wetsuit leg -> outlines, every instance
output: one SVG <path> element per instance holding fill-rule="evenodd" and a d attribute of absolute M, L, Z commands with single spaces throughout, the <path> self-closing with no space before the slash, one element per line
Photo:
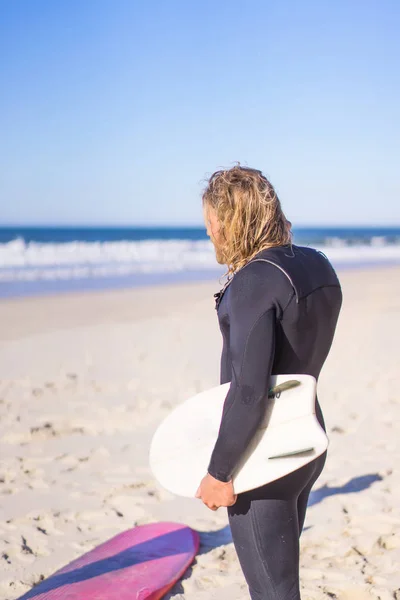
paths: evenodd
<path fill-rule="evenodd" d="M 299 537 L 301 534 L 303 529 L 306 513 L 307 505 L 309 497 L 311 490 L 322 471 L 324 467 L 326 460 L 327 454 L 326 450 L 321 456 L 316 459 L 315 464 L 315 471 L 313 476 L 310 481 L 300 494 L 298 498 L 297 505 L 298 516 L 299 530 Z"/>
<path fill-rule="evenodd" d="M 300 600 L 299 577 L 299 530 L 298 498 L 310 485 L 320 473 L 321 462 L 317 459 L 290 474 L 255 490 L 238 495 L 237 503 L 227 509 L 234 544 L 252 600 Z M 303 515 L 304 506 L 300 513 Z"/>
<path fill-rule="evenodd" d="M 314 473 L 309 482 L 301 492 L 299 495 L 297 503 L 299 530 L 299 534 L 300 536 L 303 529 L 306 513 L 307 505 L 310 493 L 313 486 L 323 470 L 327 456 L 327 450 L 323 454 L 314 461 L 315 467 Z M 316 397 L 316 403 L 315 407 L 317 420 L 326 433 L 326 427 L 321 407 L 319 403 L 318 397 Z"/>

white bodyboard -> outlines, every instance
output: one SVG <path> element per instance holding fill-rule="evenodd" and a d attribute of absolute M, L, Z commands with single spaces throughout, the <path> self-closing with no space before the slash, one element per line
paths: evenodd
<path fill-rule="evenodd" d="M 311 375 L 294 375 L 279 375 L 271 377 L 271 388 L 289 381 L 297 380 L 301 385 L 283 391 L 278 397 L 266 399 L 267 410 L 264 419 L 256 433 L 233 477 L 235 494 L 256 488 L 281 477 L 303 466 L 323 453 L 328 445 L 328 439 L 315 414 L 316 380 Z M 202 392 L 186 400 L 172 411 L 160 425 L 154 435 L 151 443 L 149 461 L 154 476 L 163 487 L 174 494 L 187 497 L 194 497 L 202 478 L 206 474 L 212 452 L 217 438 L 222 415 L 223 405 L 231 383 L 227 383 Z M 272 458 L 281 455 L 286 455 L 279 458 Z"/>

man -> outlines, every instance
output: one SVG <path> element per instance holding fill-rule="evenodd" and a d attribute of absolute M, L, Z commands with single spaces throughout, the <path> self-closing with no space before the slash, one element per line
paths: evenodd
<path fill-rule="evenodd" d="M 303 527 L 309 494 L 325 463 L 326 453 L 299 469 L 262 487 L 236 496 L 232 481 L 234 471 L 265 413 L 271 374 L 311 374 L 317 379 L 331 347 L 342 301 L 341 287 L 334 270 L 326 257 L 318 251 L 292 244 L 290 222 L 286 219 L 273 186 L 260 171 L 239 166 L 216 172 L 211 177 L 203 196 L 203 205 L 207 231 L 214 245 L 217 261 L 228 266 L 228 282 L 217 296 L 218 319 L 223 339 L 220 384 L 231 382 L 225 402 L 219 433 L 210 461 L 208 472 L 200 484 L 197 495 L 212 510 L 227 506 L 233 540 L 252 600 L 299 600 L 299 538 Z M 316 416 L 325 430 L 320 404 L 316 398 Z"/>

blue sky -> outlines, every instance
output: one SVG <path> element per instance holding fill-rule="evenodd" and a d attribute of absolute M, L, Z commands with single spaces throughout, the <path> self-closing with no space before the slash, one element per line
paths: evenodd
<path fill-rule="evenodd" d="M 396 0 L 235 1 L 169 2 L 122 0 L 4 0 L 0 4 L 0 221 L 4 224 L 201 224 L 201 191 L 206 177 L 221 166 L 229 166 L 236 161 L 262 169 L 277 189 L 285 212 L 294 225 L 374 224 L 400 225 L 400 35 L 400 3 Z"/>

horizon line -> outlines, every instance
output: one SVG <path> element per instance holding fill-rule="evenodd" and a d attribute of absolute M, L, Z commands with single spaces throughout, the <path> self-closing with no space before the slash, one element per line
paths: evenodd
<path fill-rule="evenodd" d="M 79 228 L 92 229 L 98 228 L 113 229 L 132 229 L 136 228 L 141 229 L 205 229 L 205 226 L 201 224 L 161 223 L 115 224 L 100 223 L 96 224 L 75 223 L 11 223 L 9 224 L 0 224 L 0 229 L 15 228 L 58 228 L 75 229 Z M 380 223 L 365 223 L 361 224 L 349 223 L 344 224 L 336 223 L 324 223 L 310 224 L 302 223 L 297 225 L 293 225 L 291 229 L 304 228 L 325 228 L 329 229 L 344 228 L 354 228 L 359 229 L 366 228 L 377 229 L 375 228 L 390 229 L 395 229 L 400 228 L 400 223 L 396 224 Z"/>

